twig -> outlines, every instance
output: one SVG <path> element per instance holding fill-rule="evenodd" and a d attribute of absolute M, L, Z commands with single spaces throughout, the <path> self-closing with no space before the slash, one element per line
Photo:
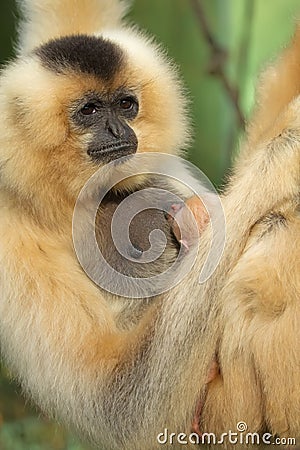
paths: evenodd
<path fill-rule="evenodd" d="M 202 0 L 189 0 L 199 23 L 199 27 L 203 35 L 205 40 L 209 46 L 211 52 L 211 56 L 209 68 L 209 73 L 219 78 L 224 88 L 234 107 L 239 127 L 244 128 L 245 122 L 245 118 L 240 106 L 238 89 L 232 85 L 227 76 L 224 68 L 227 57 L 227 52 L 216 40 L 210 28 L 202 6 Z"/>
<path fill-rule="evenodd" d="M 242 33 L 238 55 L 237 68 L 237 78 L 239 83 L 239 87 L 242 92 L 245 86 L 246 77 L 248 66 L 249 53 L 249 49 L 251 41 L 251 34 L 254 17 L 255 11 L 255 0 L 246 0 L 244 10 L 244 15 L 243 22 Z"/>

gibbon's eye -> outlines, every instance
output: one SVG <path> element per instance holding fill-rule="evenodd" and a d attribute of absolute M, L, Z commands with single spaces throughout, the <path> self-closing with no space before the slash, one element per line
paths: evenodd
<path fill-rule="evenodd" d="M 95 114 L 98 110 L 98 106 L 94 103 L 90 102 L 85 105 L 84 106 L 80 111 L 83 115 L 87 116 Z"/>
<path fill-rule="evenodd" d="M 136 101 L 133 97 L 129 96 L 127 96 L 122 98 L 121 98 L 119 102 L 121 109 L 125 110 L 129 110 L 133 109 L 134 105 L 138 104 L 137 103 Z"/>

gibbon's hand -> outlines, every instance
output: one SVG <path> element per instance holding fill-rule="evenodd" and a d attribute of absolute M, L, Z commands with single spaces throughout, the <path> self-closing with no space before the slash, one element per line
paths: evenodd
<path fill-rule="evenodd" d="M 209 214 L 203 201 L 196 195 L 190 198 L 184 203 L 173 204 L 167 216 L 167 219 L 170 224 L 173 233 L 178 242 L 183 246 L 186 251 L 189 251 L 190 247 L 194 244 L 201 235 L 209 222 Z M 197 229 L 195 229 L 193 217 L 195 220 L 197 225 Z M 206 194 L 210 196 L 214 194 Z"/>

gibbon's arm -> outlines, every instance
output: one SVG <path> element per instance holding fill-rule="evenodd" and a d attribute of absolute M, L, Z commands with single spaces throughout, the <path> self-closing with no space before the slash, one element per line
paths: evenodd
<path fill-rule="evenodd" d="M 257 146 L 266 147 L 266 164 L 260 169 L 265 178 L 265 184 L 273 182 L 273 195 L 266 198 L 266 205 L 270 206 L 253 227 L 243 253 L 228 276 L 219 298 L 224 326 L 218 352 L 219 361 L 222 368 L 222 375 L 211 384 L 203 411 L 200 428 L 221 433 L 225 430 L 236 429 L 236 424 L 241 420 L 247 423 L 249 432 L 259 432 L 267 429 L 270 433 L 283 437 L 300 437 L 300 407 L 299 384 L 300 349 L 299 319 L 300 315 L 299 254 L 300 243 L 299 238 L 300 225 L 299 206 L 299 153 L 300 149 L 299 128 L 300 119 L 299 80 L 300 31 L 299 25 L 292 42 L 262 76 L 258 91 L 256 108 L 253 119 L 248 128 L 247 143 L 238 161 L 237 172 L 251 170 L 249 159 Z M 273 181 L 269 167 L 278 161 L 278 171 L 273 172 Z M 253 176 L 253 186 L 249 198 L 259 188 Z M 254 208 L 258 208 L 264 198 L 265 193 L 263 189 L 261 199 Z M 246 209 L 250 198 L 244 200 Z M 278 203 L 273 201 L 278 194 Z"/>
<path fill-rule="evenodd" d="M 256 221 L 285 199 L 298 195 L 299 177 L 298 100 L 291 104 L 275 125 L 269 139 L 252 151 L 244 166 L 235 177 L 224 199 L 224 206 L 227 219 L 227 239 L 224 255 L 214 275 L 203 285 L 198 285 L 199 271 L 205 257 L 205 248 L 209 243 L 209 230 L 204 234 L 196 267 L 187 279 L 165 296 L 162 303 L 158 300 L 138 327 L 130 332 L 121 333 L 116 329 L 103 296 L 79 269 L 69 242 L 33 226 L 11 208 L 1 220 L 1 235 L 7 237 L 1 248 L 1 283 L 3 295 L 0 312 L 3 353 L 25 388 L 43 409 L 59 417 L 103 448 L 152 449 L 158 432 L 167 427 L 174 432 L 189 428 L 197 399 L 207 379 L 208 370 L 222 327 L 218 317 L 218 293 L 229 271 L 233 268 Z M 289 182 L 283 176 L 288 170 Z"/>
<path fill-rule="evenodd" d="M 21 44 L 19 50 L 21 54 L 28 53 L 34 48 L 51 39 L 61 36 L 81 34 L 92 35 L 97 30 L 115 29 L 120 27 L 121 20 L 127 12 L 130 2 L 126 0 L 18 0 L 19 5 L 25 19 L 20 28 Z"/>

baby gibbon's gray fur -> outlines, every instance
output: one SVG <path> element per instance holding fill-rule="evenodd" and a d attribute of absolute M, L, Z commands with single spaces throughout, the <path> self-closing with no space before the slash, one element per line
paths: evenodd
<path fill-rule="evenodd" d="M 178 153 L 188 137 L 184 98 L 176 73 L 156 47 L 138 33 L 122 26 L 120 21 L 127 5 L 109 0 L 28 0 L 24 2 L 26 20 L 22 27 L 18 58 L 3 71 L 0 84 L 1 133 L 0 176 L 0 255 L 1 269 L 0 334 L 2 351 L 6 361 L 27 392 L 43 410 L 73 427 L 99 449 L 152 450 L 157 447 L 156 436 L 166 428 L 174 432 L 189 432 L 197 402 L 204 396 L 210 364 L 217 352 L 221 373 L 209 386 L 200 424 L 202 430 L 221 432 L 233 429 L 239 420 L 245 420 L 251 431 L 269 430 L 280 435 L 300 435 L 299 352 L 299 256 L 300 106 L 298 87 L 299 34 L 274 71 L 275 76 L 262 83 L 262 103 L 249 130 L 249 138 L 223 200 L 227 223 L 226 247 L 218 268 L 206 283 L 198 285 L 199 273 L 210 246 L 210 228 L 202 236 L 196 268 L 179 286 L 151 303 L 137 323 L 130 327 L 121 328 L 107 296 L 89 280 L 77 262 L 72 243 L 71 226 L 74 204 L 82 186 L 101 164 L 97 140 L 106 130 L 93 126 L 94 133 L 84 133 L 78 111 L 90 112 L 90 93 L 121 93 L 121 99 L 132 102 L 131 115 L 112 123 L 110 128 L 123 123 L 128 152 L 142 151 Z M 144 183 L 144 179 L 133 179 L 123 188 L 129 191 Z M 107 54 L 106 65 L 101 64 L 100 56 Z M 83 59 L 76 57 L 81 52 L 87 56 Z M 215 238 L 221 240 L 221 228 Z"/>

